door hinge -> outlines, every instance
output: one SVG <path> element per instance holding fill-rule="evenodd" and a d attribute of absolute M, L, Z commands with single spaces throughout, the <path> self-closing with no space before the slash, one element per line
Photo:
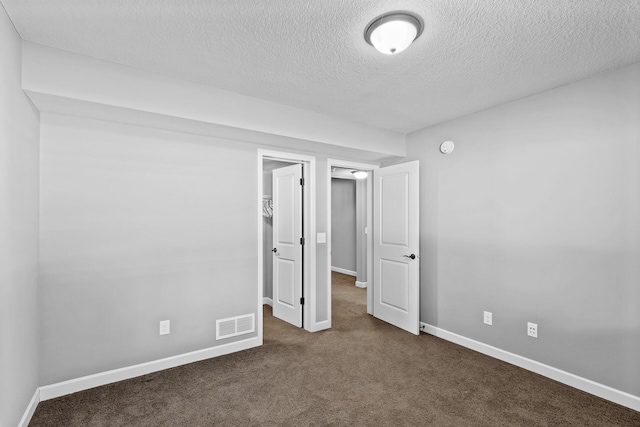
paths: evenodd
<path fill-rule="evenodd" d="M 303 305 L 304 305 L 305 302 L 304 297 L 301 297 L 300 300 L 300 304 Z"/>
<path fill-rule="evenodd" d="M 300 244 L 303 245 L 305 244 L 305 239 L 306 238 L 302 237 L 300 239 Z"/>
<path fill-rule="evenodd" d="M 300 185 L 303 186 L 304 186 L 304 178 L 300 178 Z"/>

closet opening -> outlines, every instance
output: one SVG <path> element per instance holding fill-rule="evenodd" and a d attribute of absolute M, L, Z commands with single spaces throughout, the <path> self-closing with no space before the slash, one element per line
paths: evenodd
<path fill-rule="evenodd" d="M 258 256 L 259 274 L 259 333 L 262 338 L 263 331 L 263 316 L 267 313 L 280 321 L 312 331 L 314 326 L 312 309 L 314 300 L 315 280 L 312 273 L 315 269 L 315 251 L 312 236 L 315 231 L 315 219 L 312 208 L 314 201 L 312 196 L 315 161 L 313 157 L 287 153 L 259 150 L 258 161 L 259 217 L 258 230 L 259 252 Z"/>

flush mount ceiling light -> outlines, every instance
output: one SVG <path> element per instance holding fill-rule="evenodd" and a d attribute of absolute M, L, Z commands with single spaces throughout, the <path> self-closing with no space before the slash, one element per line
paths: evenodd
<path fill-rule="evenodd" d="M 367 178 L 368 174 L 368 172 L 364 171 L 352 171 L 351 173 L 353 174 L 356 179 L 363 179 Z"/>
<path fill-rule="evenodd" d="M 383 54 L 392 55 L 400 53 L 409 47 L 413 41 L 419 37 L 423 30 L 422 20 L 418 16 L 405 12 L 391 12 L 382 15 L 376 18 L 366 27 L 364 36 L 366 41 Z"/>

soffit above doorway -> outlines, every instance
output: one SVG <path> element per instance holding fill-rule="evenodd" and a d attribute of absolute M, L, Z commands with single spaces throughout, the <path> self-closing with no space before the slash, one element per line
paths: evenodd
<path fill-rule="evenodd" d="M 606 1 L 596 0 L 566 1 L 536 0 L 527 2 L 455 0 L 425 2 L 421 0 L 367 1 L 344 0 L 305 2 L 278 0 L 250 2 L 143 0 L 1 0 L 18 31 L 25 40 L 323 114 L 386 129 L 406 133 L 640 61 L 640 2 L 633 0 Z M 391 57 L 380 54 L 364 41 L 363 30 L 372 18 L 391 10 L 406 10 L 420 16 L 426 25 L 423 33 L 407 51 Z"/>

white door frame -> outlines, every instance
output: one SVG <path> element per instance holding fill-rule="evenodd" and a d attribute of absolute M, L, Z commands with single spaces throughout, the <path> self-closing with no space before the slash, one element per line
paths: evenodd
<path fill-rule="evenodd" d="M 305 185 L 303 187 L 303 230 L 305 241 L 303 256 L 303 297 L 305 301 L 303 309 L 303 326 L 305 330 L 312 332 L 317 330 L 315 298 L 316 290 L 316 219 L 315 211 L 316 201 L 316 159 L 312 156 L 286 152 L 258 149 L 257 163 L 258 181 L 257 209 L 258 229 L 258 299 L 257 303 L 258 323 L 258 336 L 261 345 L 263 341 L 263 273 L 264 266 L 263 257 L 263 226 L 262 207 L 263 185 L 263 163 L 264 159 L 277 160 L 303 164 L 303 177 Z"/>
<path fill-rule="evenodd" d="M 372 172 L 380 167 L 378 164 L 357 162 L 347 160 L 331 159 L 327 159 L 327 235 L 326 254 L 328 262 L 327 269 L 327 310 L 329 323 L 328 327 L 331 327 L 332 310 L 331 301 L 332 290 L 331 271 L 332 260 L 331 259 L 331 247 L 332 243 L 331 232 L 331 172 L 333 167 L 349 168 L 353 169 L 366 170 L 370 172 L 367 182 L 367 199 L 366 203 L 367 215 L 366 226 L 368 231 L 366 248 L 367 254 L 367 314 L 373 314 L 373 244 L 372 236 L 373 228 L 372 218 L 373 206 L 373 187 Z"/>

